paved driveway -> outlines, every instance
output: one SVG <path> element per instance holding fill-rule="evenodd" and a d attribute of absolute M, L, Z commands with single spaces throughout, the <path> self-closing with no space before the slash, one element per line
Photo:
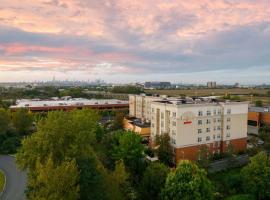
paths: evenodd
<path fill-rule="evenodd" d="M 26 188 L 26 173 L 18 170 L 15 163 L 15 158 L 10 156 L 4 155 L 0 155 L 0 168 L 4 171 L 6 178 L 6 186 L 5 190 L 1 199 L 4 200 L 25 200 L 26 198 L 24 192 Z"/>

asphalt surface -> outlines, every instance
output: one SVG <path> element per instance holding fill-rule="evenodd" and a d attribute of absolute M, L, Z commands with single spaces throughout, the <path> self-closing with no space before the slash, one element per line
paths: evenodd
<path fill-rule="evenodd" d="M 25 195 L 26 183 L 26 173 L 18 170 L 15 163 L 15 158 L 11 156 L 4 155 L 0 155 L 0 169 L 2 169 L 5 174 L 6 178 L 6 186 L 2 196 L 0 199 L 5 200 L 24 200 L 26 199 Z"/>

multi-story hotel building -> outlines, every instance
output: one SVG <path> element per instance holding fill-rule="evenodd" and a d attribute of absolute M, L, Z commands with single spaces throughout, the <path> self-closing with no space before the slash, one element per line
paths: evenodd
<path fill-rule="evenodd" d="M 148 96 L 144 94 L 139 94 L 141 95 L 129 95 L 129 115 L 134 117 L 139 118 L 148 122 L 150 122 L 151 118 L 151 103 L 154 101 L 163 100 L 167 98 L 166 96 Z"/>
<path fill-rule="evenodd" d="M 188 100 L 167 100 L 151 102 L 151 134 L 150 138 L 153 140 L 156 135 L 169 134 L 171 139 L 171 143 L 174 148 L 176 162 L 182 159 L 196 160 L 198 157 L 198 152 L 202 145 L 207 145 L 210 153 L 221 153 L 226 151 L 227 147 L 231 144 L 235 152 L 243 151 L 246 149 L 247 139 L 247 127 L 248 103 L 244 102 L 228 102 L 230 101 L 221 102 L 206 100 L 207 101 L 190 99 Z"/>

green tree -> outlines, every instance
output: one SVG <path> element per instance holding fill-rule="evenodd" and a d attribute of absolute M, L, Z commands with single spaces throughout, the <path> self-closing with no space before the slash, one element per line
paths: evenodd
<path fill-rule="evenodd" d="M 43 166 L 50 157 L 55 166 L 60 166 L 67 160 L 76 160 L 78 168 L 80 172 L 79 178 L 80 194 L 81 199 L 105 199 L 112 194 L 112 187 L 113 191 L 117 191 L 118 188 L 109 185 L 108 180 L 110 177 L 100 161 L 97 158 L 92 146 L 96 143 L 96 130 L 99 117 L 95 111 L 86 109 L 88 110 L 77 110 L 70 112 L 57 111 L 48 113 L 48 117 L 43 119 L 38 123 L 37 132 L 27 137 L 23 140 L 21 149 L 18 151 L 16 159 L 18 164 L 21 169 L 27 169 L 29 177 L 28 182 L 28 187 L 32 186 L 33 189 L 29 188 L 29 195 L 32 195 L 36 188 L 34 187 L 38 181 L 36 174 L 38 170 L 36 163 L 40 162 Z"/>
<path fill-rule="evenodd" d="M 10 123 L 10 117 L 9 113 L 5 110 L 6 109 L 0 108 L 0 134 L 6 134 L 8 130 Z"/>
<path fill-rule="evenodd" d="M 263 144 L 264 149 L 269 150 L 270 150 L 270 125 L 268 125 L 261 127 L 259 130 L 259 135 L 258 135 L 260 139 L 262 139 L 264 143 Z"/>
<path fill-rule="evenodd" d="M 33 117 L 31 113 L 28 110 L 24 109 L 19 109 L 15 112 L 13 113 L 12 118 L 12 122 L 14 126 L 19 134 L 24 135 L 29 134 L 33 125 Z"/>
<path fill-rule="evenodd" d="M 266 153 L 265 152 L 261 152 L 251 158 L 250 162 L 247 166 L 243 168 L 241 172 L 243 179 L 243 183 L 244 183 L 243 187 L 246 192 L 255 195 L 258 200 L 270 199 L 270 160 Z"/>
<path fill-rule="evenodd" d="M 94 200 L 103 199 L 107 199 L 107 195 L 105 191 L 106 191 L 106 187 L 104 181 L 105 181 L 102 172 L 98 169 L 102 166 L 98 166 L 100 165 L 94 157 L 86 159 L 81 159 L 77 161 L 78 165 L 78 168 L 80 172 L 80 176 L 79 180 L 80 186 L 80 199 L 87 200 L 96 199 Z"/>
<path fill-rule="evenodd" d="M 173 161 L 173 147 L 171 145 L 170 140 L 170 136 L 168 134 L 165 134 L 161 135 L 157 135 L 155 139 L 155 145 L 158 146 L 157 153 L 158 157 L 160 161 L 167 165 L 172 165 Z"/>
<path fill-rule="evenodd" d="M 203 146 L 200 146 L 197 157 L 197 164 L 201 167 L 206 168 L 204 169 L 208 169 L 208 168 L 210 164 L 210 160 L 211 158 L 209 154 L 209 148 L 205 145 L 201 145 Z"/>
<path fill-rule="evenodd" d="M 263 106 L 263 102 L 261 100 L 257 100 L 256 102 L 255 100 L 255 106 L 258 107 L 262 107 Z"/>
<path fill-rule="evenodd" d="M 112 174 L 112 176 L 113 184 L 117 185 L 118 188 L 121 188 L 121 192 L 128 198 L 125 199 L 135 199 L 135 198 L 137 195 L 133 188 L 132 187 L 129 182 L 129 175 L 126 170 L 126 168 L 124 164 L 123 160 L 117 160 L 115 164 L 115 168 Z"/>
<path fill-rule="evenodd" d="M 22 142 L 22 147 L 19 151 L 17 157 L 18 164 L 24 169 L 34 167 L 36 160 L 47 160 L 48 155 L 52 154 L 52 158 L 55 163 L 60 163 L 67 158 L 88 158 L 89 155 L 93 155 L 93 150 L 91 145 L 95 143 L 96 139 L 95 131 L 98 117 L 95 111 L 89 110 L 74 110 L 76 111 L 69 112 L 57 111 L 48 113 L 47 119 L 43 119 L 38 123 L 37 132 L 26 138 Z"/>
<path fill-rule="evenodd" d="M 169 168 L 165 165 L 163 163 L 155 162 L 153 163 L 151 163 L 146 169 L 144 173 L 143 178 L 140 184 L 140 193 L 141 199 L 149 199 L 156 200 L 160 199 L 160 195 L 161 191 L 164 187 L 167 176 L 169 172 Z"/>
<path fill-rule="evenodd" d="M 115 149 L 118 145 L 119 147 L 119 140 L 121 136 L 121 135 L 125 134 L 125 132 L 121 130 L 117 130 L 117 131 L 107 133 L 109 134 L 104 135 L 103 140 L 102 138 L 102 143 L 104 154 L 103 164 L 108 168 L 112 170 L 113 170 L 115 166 L 115 162 L 116 160 L 114 159 Z"/>
<path fill-rule="evenodd" d="M 114 131 L 115 130 L 122 129 L 123 127 L 124 113 L 120 112 L 117 112 L 113 121 L 112 127 Z"/>
<path fill-rule="evenodd" d="M 143 166 L 143 159 L 144 147 L 141 143 L 141 137 L 135 133 L 127 131 L 120 135 L 119 139 L 119 143 L 118 145 L 114 145 L 113 150 L 113 157 L 116 161 L 122 159 L 124 162 L 133 175 L 140 174 Z"/>
<path fill-rule="evenodd" d="M 178 165 L 175 171 L 171 172 L 168 176 L 165 185 L 165 187 L 162 192 L 162 199 L 167 200 L 173 199 L 196 200 L 208 200 L 213 199 L 213 195 L 211 182 L 207 179 L 207 175 L 205 170 L 200 168 L 195 164 L 186 160 L 182 160 Z"/>
<path fill-rule="evenodd" d="M 54 165 L 53 160 L 50 158 L 43 164 L 37 160 L 35 173 L 28 177 L 29 179 L 28 184 L 29 182 L 27 194 L 29 200 L 70 200 L 74 200 L 78 199 L 79 195 L 79 186 L 77 185 L 79 174 L 74 160 L 62 162 L 60 165 Z"/>

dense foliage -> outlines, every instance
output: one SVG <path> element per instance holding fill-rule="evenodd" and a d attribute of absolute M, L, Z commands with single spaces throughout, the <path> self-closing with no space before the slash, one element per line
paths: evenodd
<path fill-rule="evenodd" d="M 197 165 L 187 160 L 182 160 L 178 165 L 175 171 L 171 172 L 168 176 L 165 185 L 164 189 L 162 191 L 162 199 L 167 200 L 173 199 L 198 200 L 208 200 L 213 199 L 213 195 L 211 182 L 208 180 L 206 172 L 204 169 L 200 169 Z"/>
<path fill-rule="evenodd" d="M 163 134 L 165 135 L 157 135 L 155 139 L 155 144 L 157 147 L 157 155 L 160 161 L 166 164 L 167 165 L 173 165 L 173 146 L 172 148 L 170 138 L 168 134 Z"/>
<path fill-rule="evenodd" d="M 6 110 L 2 108 L 0 108 L 0 153 L 9 154 L 10 154 L 16 153 L 18 147 L 20 146 L 21 142 L 21 138 L 25 135 L 30 134 L 33 130 L 33 119 L 31 113 L 30 113 L 26 110 L 21 109 L 14 113 L 12 113 L 8 110 Z"/>
<path fill-rule="evenodd" d="M 169 168 L 165 165 L 163 163 L 155 162 L 153 163 L 151 163 L 146 169 L 144 173 L 143 178 L 140 184 L 140 195 L 141 199 L 149 199 L 156 200 L 161 199 L 160 196 L 161 191 L 164 187 L 166 179 L 167 176 L 169 172 Z"/>
<path fill-rule="evenodd" d="M 251 158 L 251 162 L 248 165 L 242 169 L 241 173 L 243 177 L 243 182 L 246 184 L 243 184 L 244 188 L 245 191 L 254 195 L 259 200 L 263 200 L 270 199 L 270 160 L 268 156 L 265 152 L 260 152 L 255 156 Z"/>
<path fill-rule="evenodd" d="M 111 90 L 111 92 L 115 93 L 119 93 L 132 94 L 139 94 L 143 92 L 143 91 L 140 87 L 132 86 L 114 86 Z"/>

